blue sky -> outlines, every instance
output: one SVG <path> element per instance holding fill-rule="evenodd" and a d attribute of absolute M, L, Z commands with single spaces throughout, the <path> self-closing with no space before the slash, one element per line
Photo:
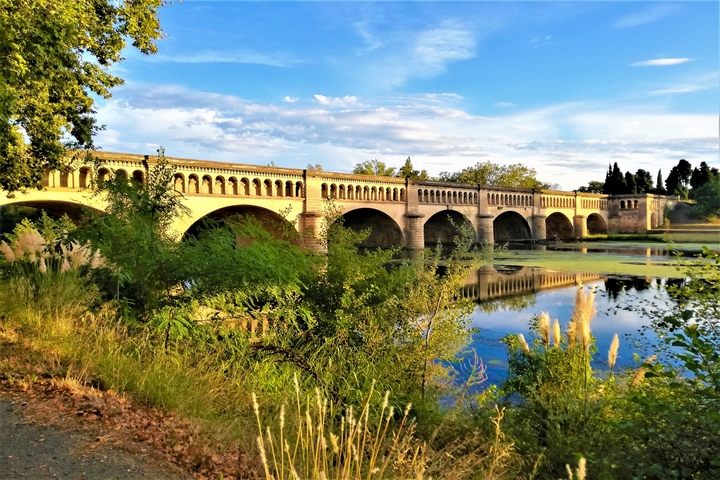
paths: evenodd
<path fill-rule="evenodd" d="M 98 118 L 108 128 L 97 136 L 97 145 L 108 151 L 151 153 L 161 144 L 170 156 L 303 168 L 309 163 L 321 163 L 326 170 L 350 171 L 355 163 L 375 158 L 397 167 L 410 155 L 415 166 L 434 174 L 457 170 L 487 159 L 499 164 L 522 163 L 538 170 L 539 178 L 572 190 L 594 179 L 603 180 L 608 163 L 617 162 L 623 170 L 668 171 L 682 157 L 696 165 L 703 161 L 717 165 L 720 104 L 718 2 L 318 2 L 204 2 L 187 0 L 161 8 L 161 22 L 167 37 L 159 42 L 159 54 L 146 57 L 128 48 L 125 61 L 112 69 L 126 80 L 110 100 L 99 101 Z"/>

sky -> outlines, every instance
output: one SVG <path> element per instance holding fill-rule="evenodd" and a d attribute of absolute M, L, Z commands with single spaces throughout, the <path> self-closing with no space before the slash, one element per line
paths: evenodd
<path fill-rule="evenodd" d="M 720 99 L 718 2 L 381 2 L 212 2 L 187 0 L 161 8 L 160 19 L 166 37 L 158 42 L 158 54 L 146 56 L 128 47 L 124 60 L 111 70 L 126 80 L 108 100 L 98 99 L 98 121 L 107 128 L 97 136 L 96 144 L 106 151 L 151 154 L 161 145 L 168 156 L 298 168 L 319 164 L 327 171 L 349 172 L 359 162 L 376 159 L 399 168 L 409 155 L 415 167 L 434 175 L 488 161 L 500 164 L 521 163 L 538 171 L 538 178 L 571 191 L 593 180 L 603 181 L 609 164 L 616 162 L 623 171 L 662 169 L 664 178 L 679 159 L 718 165 Z"/>

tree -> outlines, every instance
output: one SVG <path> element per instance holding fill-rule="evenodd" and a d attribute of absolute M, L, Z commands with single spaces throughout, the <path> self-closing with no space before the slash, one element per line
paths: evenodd
<path fill-rule="evenodd" d="M 399 170 L 396 175 L 397 177 L 401 178 L 423 180 L 430 180 L 426 170 L 419 171 L 414 169 L 410 157 L 408 157 L 405 162 L 405 163 Z"/>
<path fill-rule="evenodd" d="M 603 193 L 604 186 L 604 182 L 596 181 L 590 181 L 587 186 L 581 186 L 576 190 L 580 192 L 591 193 Z"/>
<path fill-rule="evenodd" d="M 631 194 L 637 194 L 638 192 L 636 178 L 630 171 L 626 172 L 624 177 L 625 181 L 626 188 L 624 193 Z"/>
<path fill-rule="evenodd" d="M 0 0 L 0 187 L 8 192 L 29 188 L 40 188 L 46 171 L 68 167 L 67 150 L 93 149 L 93 134 L 100 129 L 95 120 L 94 96 L 108 98 L 112 88 L 123 83 L 122 79 L 110 73 L 110 68 L 123 59 L 122 52 L 128 40 L 145 55 L 157 52 L 156 41 L 163 36 L 157 14 L 163 0 L 94 0 L 90 2 L 79 2 L 75 0 Z"/>
<path fill-rule="evenodd" d="M 688 197 L 690 179 L 692 172 L 692 167 L 690 163 L 684 159 L 681 159 L 675 167 L 673 167 L 665 182 L 667 193 L 672 195 L 676 195 L 684 198 Z"/>
<path fill-rule="evenodd" d="M 720 175 L 712 175 L 710 180 L 696 190 L 694 190 L 694 198 L 697 203 L 697 207 L 701 214 L 706 217 L 716 217 L 720 216 Z"/>
<path fill-rule="evenodd" d="M 453 173 L 447 172 L 441 172 L 440 177 L 443 181 L 455 182 L 469 184 L 498 186 L 502 187 L 548 189 L 550 185 L 539 181 L 536 177 L 537 173 L 535 169 L 529 168 L 519 163 L 510 165 L 500 165 L 486 161 Z"/>
<path fill-rule="evenodd" d="M 308 170 L 323 171 L 323 168 L 321 164 L 317 163 L 313 165 L 314 164 L 309 163 L 306 168 Z"/>
<path fill-rule="evenodd" d="M 712 177 L 717 176 L 719 172 L 717 168 L 710 168 L 705 161 L 701 162 L 699 169 L 698 167 L 694 168 L 691 175 L 690 184 L 693 190 L 697 189 L 701 187 L 709 181 Z"/>
<path fill-rule="evenodd" d="M 660 169 L 658 172 L 657 181 L 655 189 L 655 193 L 657 194 L 661 194 L 661 195 L 666 193 L 665 187 L 663 182 L 662 173 Z"/>
<path fill-rule="evenodd" d="M 642 169 L 638 169 L 635 175 L 635 181 L 637 189 L 637 193 L 652 193 L 654 187 L 653 184 L 653 179 L 651 173 Z"/>
<path fill-rule="evenodd" d="M 372 175 L 377 176 L 395 176 L 395 167 L 387 167 L 385 163 L 376 159 L 372 159 L 359 163 L 354 166 L 353 173 L 356 174 Z"/>
<path fill-rule="evenodd" d="M 603 193 L 610 194 L 625 194 L 627 191 L 627 183 L 616 161 L 613 166 L 609 166 L 605 181 Z"/>

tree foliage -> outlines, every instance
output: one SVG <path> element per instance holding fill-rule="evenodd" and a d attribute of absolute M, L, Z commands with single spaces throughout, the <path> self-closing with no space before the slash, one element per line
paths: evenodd
<path fill-rule="evenodd" d="M 587 186 L 582 186 L 578 188 L 578 192 L 594 193 L 598 193 L 599 194 L 603 193 L 604 187 L 604 182 L 594 181 L 590 181 Z"/>
<path fill-rule="evenodd" d="M 500 165 L 488 161 L 484 162 L 479 162 L 475 165 L 456 172 L 441 172 L 440 177 L 441 181 L 455 182 L 468 184 L 487 185 L 515 188 L 532 188 L 539 189 L 550 188 L 551 185 L 541 182 L 536 178 L 537 174 L 536 170 L 519 163 L 510 165 Z"/>
<path fill-rule="evenodd" d="M 403 166 L 397 172 L 396 176 L 400 178 L 412 179 L 423 180 L 428 180 L 430 179 L 426 171 L 426 170 L 419 171 L 414 168 L 410 157 L 408 157 L 405 162 Z"/>
<path fill-rule="evenodd" d="M 122 51 L 129 41 L 144 54 L 156 53 L 156 41 L 162 36 L 157 13 L 163 0 L 0 0 L 0 187 L 8 192 L 41 186 L 45 171 L 67 167 L 66 149 L 93 149 L 93 136 L 99 128 L 95 120 L 94 96 L 108 98 L 112 88 L 122 83 L 122 79 L 110 73 L 110 67 L 122 60 Z"/>
<path fill-rule="evenodd" d="M 380 176 L 395 176 L 395 167 L 389 167 L 383 162 L 376 159 L 372 159 L 356 164 L 353 169 L 353 173 L 358 174 Z"/>

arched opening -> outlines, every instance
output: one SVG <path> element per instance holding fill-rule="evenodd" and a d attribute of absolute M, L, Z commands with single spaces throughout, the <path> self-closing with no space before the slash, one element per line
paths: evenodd
<path fill-rule="evenodd" d="M 238 183 L 236 178 L 235 177 L 231 177 L 228 179 L 228 183 L 229 193 L 232 195 L 236 196 L 239 194 Z"/>
<path fill-rule="evenodd" d="M 213 220 L 221 225 L 230 219 L 236 218 L 240 220 L 245 216 L 252 217 L 260 223 L 266 231 L 270 233 L 272 237 L 277 239 L 286 238 L 295 231 L 293 225 L 279 214 L 267 209 L 253 206 L 240 205 L 221 208 L 206 215 L 192 224 L 184 234 L 182 238 L 187 238 L 191 236 L 196 236 L 203 230 L 211 226 Z"/>
<path fill-rule="evenodd" d="M 282 197 L 284 193 L 284 186 L 282 181 L 280 180 L 276 180 L 275 183 L 275 195 L 279 197 Z"/>
<path fill-rule="evenodd" d="M 426 221 L 424 225 L 424 239 L 426 247 L 434 247 L 439 243 L 443 245 L 454 245 L 456 237 L 458 237 L 462 234 L 461 229 L 462 225 L 469 226 L 472 232 L 472 223 L 462 214 L 453 210 L 445 210 L 435 214 Z"/>
<path fill-rule="evenodd" d="M 223 195 L 226 194 L 226 190 L 225 179 L 221 176 L 217 176 L 215 180 L 215 184 L 214 189 L 215 193 Z"/>
<path fill-rule="evenodd" d="M 529 239 L 531 238 L 531 233 L 529 225 L 523 216 L 516 212 L 508 211 L 499 215 L 494 219 L 493 224 L 494 237 L 495 241 L 503 241 Z"/>
<path fill-rule="evenodd" d="M 202 177 L 201 185 L 201 189 L 200 193 L 205 194 L 211 194 L 213 193 L 212 184 L 212 180 L 210 176 L 206 175 Z"/>
<path fill-rule="evenodd" d="M 73 172 L 65 170 L 67 171 L 61 171 L 60 174 L 60 185 L 58 185 L 62 188 L 68 188 L 72 186 L 71 183 L 70 179 L 72 178 L 72 173 Z"/>
<path fill-rule="evenodd" d="M 384 213 L 375 209 L 361 208 L 360 209 L 352 210 L 343 215 L 343 225 L 355 231 L 370 230 L 370 235 L 357 247 L 364 248 L 389 248 L 402 246 L 403 242 L 403 235 L 401 229 L 393 219 Z"/>
<path fill-rule="evenodd" d="M 0 237 L 13 231 L 16 225 L 26 218 L 33 222 L 40 219 L 43 211 L 50 217 L 57 220 L 66 214 L 76 225 L 81 225 L 88 221 L 91 211 L 100 211 L 77 203 L 61 201 L 21 201 L 0 206 Z"/>
<path fill-rule="evenodd" d="M 185 193 L 185 186 L 183 174 L 177 173 L 174 176 L 174 190 L 180 193 Z"/>
<path fill-rule="evenodd" d="M 197 175 L 191 174 L 188 179 L 188 193 L 196 194 L 199 193 L 199 184 Z"/>
<path fill-rule="evenodd" d="M 608 232 L 607 224 L 603 217 L 599 214 L 593 213 L 588 216 L 587 221 L 587 229 L 589 234 L 602 234 Z"/>
<path fill-rule="evenodd" d="M 79 171 L 79 187 L 82 188 L 88 188 L 90 183 L 89 180 L 91 171 L 89 167 L 82 167 Z"/>
<path fill-rule="evenodd" d="M 285 196 L 288 197 L 293 197 L 293 185 L 291 181 L 286 181 L 285 184 Z"/>
<path fill-rule="evenodd" d="M 546 218 L 546 238 L 551 239 L 555 238 L 564 239 L 574 238 L 574 229 L 570 220 L 562 213 L 557 212 L 550 215 Z"/>
<path fill-rule="evenodd" d="M 145 184 L 144 183 L 144 172 L 140 170 L 135 170 L 132 175 L 132 180 L 138 184 L 141 185 Z"/>

